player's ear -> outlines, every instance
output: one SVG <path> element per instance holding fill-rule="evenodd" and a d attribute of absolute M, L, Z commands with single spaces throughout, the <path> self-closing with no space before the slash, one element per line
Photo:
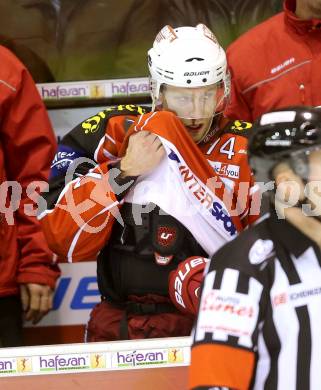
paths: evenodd
<path fill-rule="evenodd" d="M 284 162 L 277 164 L 273 169 L 272 174 L 275 181 L 277 187 L 280 183 L 287 181 L 289 181 L 294 173 L 291 168 L 287 163 L 282 163 Z"/>
<path fill-rule="evenodd" d="M 275 179 L 276 188 L 278 189 L 277 192 L 280 196 L 282 193 L 283 201 L 287 202 L 294 197 L 298 200 L 302 200 L 305 198 L 304 191 L 304 184 L 302 180 L 292 169 L 289 165 L 285 163 L 280 163 L 274 170 L 273 175 Z"/>

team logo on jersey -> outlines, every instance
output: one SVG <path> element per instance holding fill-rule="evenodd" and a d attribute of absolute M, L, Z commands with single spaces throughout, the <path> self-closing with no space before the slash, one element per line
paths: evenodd
<path fill-rule="evenodd" d="M 78 158 L 83 156 L 80 152 L 66 145 L 62 144 L 58 145 L 58 150 L 52 162 L 51 167 L 50 178 L 51 178 L 64 174 L 72 163 Z"/>
<path fill-rule="evenodd" d="M 251 264 L 256 265 L 263 263 L 266 260 L 273 255 L 274 243 L 270 240 L 266 240 L 258 239 L 252 246 L 249 252 L 249 260 Z"/>
<path fill-rule="evenodd" d="M 159 245 L 163 247 L 167 247 L 171 246 L 175 242 L 177 234 L 175 228 L 173 228 L 166 226 L 159 226 L 157 232 L 157 241 Z"/>
<path fill-rule="evenodd" d="M 55 156 L 51 166 L 51 168 L 56 167 L 58 168 L 56 169 L 63 169 L 67 167 L 72 163 L 75 158 L 76 154 L 75 152 L 68 152 L 58 151 Z"/>
<path fill-rule="evenodd" d="M 253 127 L 252 123 L 242 121 L 238 120 L 236 120 L 231 127 L 232 130 L 239 131 L 243 131 Z"/>

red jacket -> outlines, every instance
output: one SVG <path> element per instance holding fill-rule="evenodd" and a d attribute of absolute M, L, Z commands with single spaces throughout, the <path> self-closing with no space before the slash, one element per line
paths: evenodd
<path fill-rule="evenodd" d="M 284 5 L 284 12 L 280 13 L 260 24 L 243 35 L 228 48 L 227 55 L 232 78 L 232 95 L 231 102 L 225 114 L 230 118 L 240 118 L 247 121 L 253 121 L 263 113 L 276 108 L 280 108 L 292 105 L 308 105 L 317 106 L 321 104 L 321 20 L 300 20 L 295 15 L 295 0 L 285 0 Z"/>
<path fill-rule="evenodd" d="M 0 238 L 1 242 L 0 257 L 0 296 L 18 294 L 18 283 L 31 283 L 46 284 L 54 287 L 55 281 L 59 275 L 59 270 L 56 265 L 52 263 L 52 254 L 49 250 L 39 224 L 35 216 L 27 216 L 24 212 L 24 206 L 33 204 L 26 194 L 26 189 L 32 181 L 47 181 L 50 164 L 56 147 L 55 138 L 44 106 L 33 81 L 26 69 L 8 50 L 0 46 L 0 185 Z M 21 198 L 10 217 L 8 204 L 9 196 L 6 187 L 6 181 L 16 181 L 22 189 Z M 4 203 L 7 195 L 7 204 Z"/>

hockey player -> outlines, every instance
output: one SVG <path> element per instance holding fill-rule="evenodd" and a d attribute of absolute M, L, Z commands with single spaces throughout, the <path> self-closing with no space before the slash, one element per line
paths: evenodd
<path fill-rule="evenodd" d="M 303 107 L 282 109 L 262 115 L 254 125 L 252 136 L 249 141 L 249 160 L 258 182 L 275 184 L 275 189 L 267 193 L 271 206 L 270 211 L 261 222 L 241 233 L 237 238 L 220 249 L 212 258 L 208 272 L 205 276 L 193 343 L 190 376 L 190 389 L 240 390 L 255 389 L 317 390 L 321 388 L 321 379 L 319 369 L 321 346 L 319 331 L 321 311 L 321 234 L 320 216 L 321 212 L 320 182 L 321 178 L 321 112 L 314 108 Z"/>
<path fill-rule="evenodd" d="M 193 27 L 174 28 L 166 25 L 156 37 L 153 47 L 148 51 L 148 63 L 151 76 L 153 106 L 151 111 L 145 107 L 126 105 L 111 107 L 84 121 L 63 138 L 54 162 L 49 192 L 46 196 L 48 209 L 42 212 L 40 218 L 50 246 L 58 256 L 72 262 L 93 259 L 98 260 L 98 284 L 103 300 L 93 309 L 87 329 L 87 340 L 92 341 L 189 335 L 198 299 L 196 295 L 207 258 L 248 224 L 255 216 L 250 217 L 250 195 L 253 191 L 251 173 L 247 163 L 247 134 L 252 124 L 236 121 L 228 124 L 222 116 L 230 92 L 225 53 L 211 31 L 203 24 Z M 186 199 L 204 212 L 189 216 L 180 209 Z M 242 205 L 238 206 L 236 196 L 239 192 L 240 182 L 244 182 Z M 185 269 L 192 269 L 180 286 L 176 278 Z M 74 176 L 66 180 L 66 169 L 74 171 Z M 216 192 L 206 183 L 213 179 Z M 233 215 L 228 209 L 239 208 Z"/>

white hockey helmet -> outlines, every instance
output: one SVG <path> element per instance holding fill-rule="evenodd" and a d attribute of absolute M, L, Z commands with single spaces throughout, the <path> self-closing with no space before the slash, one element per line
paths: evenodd
<path fill-rule="evenodd" d="M 158 101 L 160 94 L 161 86 L 165 84 L 177 87 L 193 88 L 213 85 L 219 83 L 223 84 L 223 94 L 222 99 L 227 101 L 230 93 L 230 80 L 227 71 L 227 65 L 225 52 L 218 42 L 214 34 L 203 24 L 199 24 L 195 27 L 185 27 L 173 28 L 168 25 L 162 28 L 156 37 L 152 47 L 148 52 L 148 63 L 151 79 L 151 92 L 153 103 L 153 108 L 158 105 Z"/>

